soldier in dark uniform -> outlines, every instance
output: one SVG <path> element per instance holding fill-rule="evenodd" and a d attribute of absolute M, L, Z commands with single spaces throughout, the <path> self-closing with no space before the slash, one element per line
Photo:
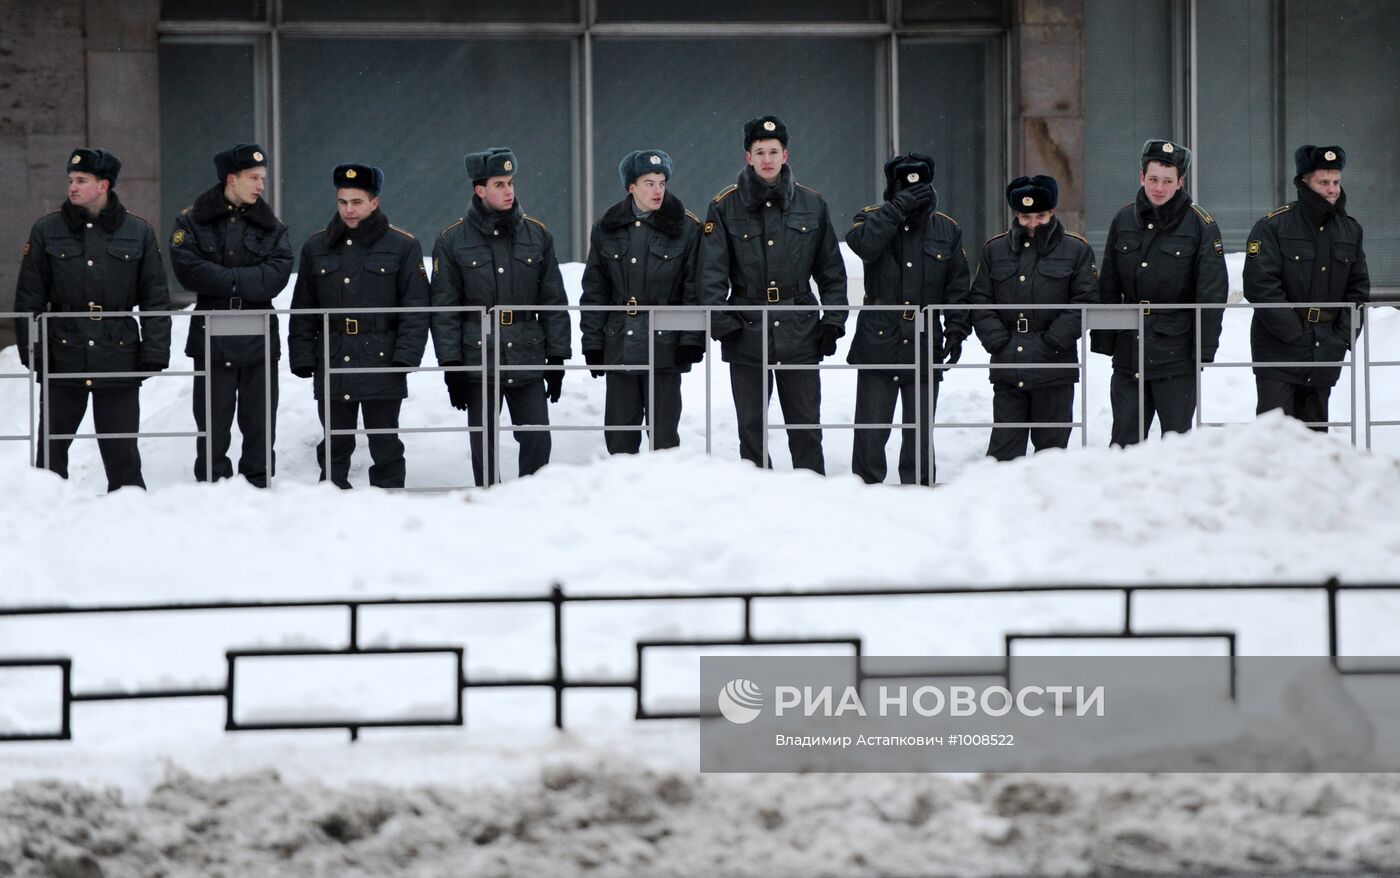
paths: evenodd
<path fill-rule="evenodd" d="M 361 164 L 341 164 L 334 169 L 332 177 L 337 193 L 337 212 L 325 229 L 314 232 L 302 248 L 292 303 L 292 309 L 427 307 L 429 300 L 428 280 L 420 246 L 412 234 L 391 225 L 378 206 L 385 176 L 380 168 Z M 419 366 L 427 340 L 429 318 L 425 310 L 417 313 L 348 313 L 295 315 L 290 320 L 289 341 L 292 374 L 302 378 L 315 378 L 313 389 L 323 426 L 329 408 L 331 430 L 354 430 L 361 412 L 365 429 L 398 429 L 402 400 L 407 397 L 406 373 L 371 373 L 335 374 L 340 369 Z M 404 445 L 396 433 L 372 433 L 367 437 L 373 463 L 368 472 L 372 487 L 403 488 L 405 477 Z M 356 443 L 354 434 L 331 436 L 330 478 L 337 487 L 349 489 L 349 466 Z M 316 449 L 323 482 L 327 477 L 324 438 Z M 325 400 L 327 355 L 330 363 L 329 403 Z"/>
<path fill-rule="evenodd" d="M 502 365 L 542 367 L 490 375 L 490 397 L 484 398 L 481 372 L 444 372 L 452 405 L 468 411 L 470 426 L 486 426 L 486 436 L 494 437 L 502 394 L 515 425 L 548 425 L 547 401 L 558 402 L 562 390 L 563 364 L 570 356 L 570 319 L 566 310 L 534 311 L 532 305 L 568 305 L 552 239 L 544 224 L 522 212 L 514 193 L 514 176 L 519 167 L 511 149 L 496 147 L 466 156 L 466 168 L 474 193 L 465 218 L 441 232 L 434 246 L 431 298 L 433 306 L 484 306 L 490 325 L 483 328 L 479 315 L 462 312 L 433 312 L 431 323 L 433 341 L 439 364 L 449 366 L 493 364 L 493 345 L 499 345 Z M 547 431 L 516 432 L 519 449 L 519 474 L 532 474 L 548 462 L 552 445 Z M 493 454 L 491 473 L 484 470 L 481 432 L 471 434 L 473 472 L 477 486 L 496 481 L 497 462 Z"/>
<path fill-rule="evenodd" d="M 970 296 L 973 304 L 1032 305 L 1072 305 L 1077 307 L 982 310 L 973 312 L 973 325 L 994 366 L 989 376 L 994 388 L 993 421 L 998 424 L 1071 423 L 1075 384 L 1079 379 L 1077 350 L 1082 324 L 1080 307 L 1097 302 L 1097 270 L 1092 249 L 1084 238 L 1066 231 L 1054 213 L 1058 200 L 1058 183 L 1053 177 L 1039 175 L 1014 179 L 1007 187 L 1007 199 L 1016 216 L 1010 230 L 985 242 Z M 1067 447 L 1071 428 L 1007 426 L 993 428 L 987 455 L 1004 461 L 1025 455 L 1028 434 L 1036 450 Z M 1064 368 L 1018 368 L 1035 364 L 1064 364 Z"/>
<path fill-rule="evenodd" d="M 1259 219 L 1250 234 L 1244 272 L 1244 298 L 1258 304 L 1331 302 L 1361 305 L 1369 301 L 1370 285 L 1360 223 L 1346 212 L 1346 195 L 1340 184 L 1347 153 L 1339 146 L 1303 145 L 1295 153 L 1297 199 Z M 1341 363 L 1351 346 L 1353 329 L 1351 309 L 1344 307 L 1255 308 L 1251 330 L 1252 359 L 1257 362 L 1300 363 L 1298 368 L 1263 366 L 1254 368 L 1258 395 L 1257 413 L 1280 408 L 1286 414 L 1310 423 L 1315 430 L 1326 432 L 1330 391 L 1340 377 L 1340 367 L 1315 368 L 1312 363 Z"/>
<path fill-rule="evenodd" d="M 164 312 L 170 309 L 166 280 L 154 231 L 146 221 L 127 211 L 113 189 L 122 164 L 117 157 L 106 150 L 79 148 L 68 159 L 68 198 L 59 209 L 35 222 L 25 246 L 15 296 L 15 310 L 28 313 L 59 312 L 48 320 L 46 338 L 35 339 L 31 358 L 28 321 L 16 320 L 19 355 L 41 382 L 45 367 L 52 373 L 160 372 L 169 365 L 170 318 L 153 316 L 131 317 L 104 317 L 104 312 L 139 311 Z M 41 437 L 35 463 L 67 478 L 70 439 L 48 439 L 54 435 L 72 435 L 82 422 L 91 394 L 96 434 L 139 432 L 139 378 L 93 376 L 85 378 L 50 378 L 41 400 Z M 99 438 L 98 443 L 110 491 L 128 486 L 145 487 L 136 438 Z"/>
<path fill-rule="evenodd" d="M 788 164 L 788 130 L 776 116 L 762 116 L 745 123 L 744 136 L 747 164 L 735 183 L 717 194 L 710 205 L 698 254 L 701 303 L 736 308 L 712 314 L 711 330 L 731 368 L 731 386 L 737 414 L 741 456 L 757 465 L 772 465 L 762 459 L 764 417 L 775 379 L 786 424 L 817 424 L 820 419 L 820 379 L 817 370 L 777 370 L 764 376 L 762 342 L 765 311 L 737 309 L 741 305 L 785 306 L 766 313 L 769 365 L 813 365 L 834 354 L 848 314 L 843 310 L 820 311 L 809 282 L 816 280 L 821 306 L 847 304 L 845 271 L 826 203 L 818 192 L 796 183 Z M 825 473 L 820 429 L 788 429 L 788 442 L 794 467 Z"/>
<path fill-rule="evenodd" d="M 176 277 L 187 290 L 196 294 L 196 310 L 266 311 L 273 308 L 273 299 L 286 287 L 292 270 L 293 257 L 286 228 L 262 197 L 266 182 L 266 155 L 258 144 L 238 144 L 214 156 L 218 182 L 178 215 L 171 243 L 171 259 Z M 234 470 L 228 456 L 232 425 L 236 414 L 243 443 L 237 471 L 251 484 L 265 488 L 268 478 L 269 442 L 274 442 L 278 387 L 276 363 L 280 356 L 278 321 L 274 315 L 267 322 L 272 350 L 268 358 L 262 335 L 216 335 L 209 339 L 208 377 L 194 379 L 193 411 L 196 424 L 212 441 L 212 479 L 230 478 Z M 196 371 L 206 369 L 204 317 L 192 318 L 185 354 L 193 359 Z M 204 482 L 210 471 L 205 437 L 197 439 L 194 478 Z M 206 392 L 213 423 L 205 424 Z M 270 403 L 271 423 L 265 422 Z"/>
<path fill-rule="evenodd" d="M 1135 444 L 1150 428 L 1154 418 L 1159 418 L 1163 432 L 1185 432 L 1190 429 L 1196 405 L 1196 311 L 1156 307 L 1177 304 L 1226 304 L 1228 283 L 1221 233 L 1212 216 L 1193 201 L 1182 184 L 1191 162 L 1191 150 L 1172 141 L 1155 139 L 1143 144 L 1139 190 L 1134 201 L 1121 209 L 1110 224 L 1100 285 L 1101 300 L 1108 304 L 1143 304 L 1144 368 L 1138 366 L 1138 333 L 1124 330 L 1094 330 L 1090 335 L 1094 351 L 1114 356 L 1110 392 L 1113 414 L 1112 443 L 1121 446 Z M 1200 311 L 1200 361 L 1212 363 L 1218 346 L 1224 311 L 1218 308 Z M 1139 426 L 1139 380 L 1143 388 L 1142 406 L 1145 423 Z"/>
<path fill-rule="evenodd" d="M 659 149 L 630 152 L 619 164 L 619 174 L 629 196 L 608 209 L 593 227 L 582 287 L 581 304 L 628 306 L 628 311 L 585 311 L 581 317 L 583 355 L 590 366 L 615 365 L 645 366 L 649 361 L 650 312 L 639 305 L 696 305 L 695 262 L 700 220 L 666 189 L 673 169 L 670 157 Z M 650 389 L 646 371 L 592 371 L 594 378 L 606 374 L 605 426 L 641 425 L 645 416 L 653 431 L 655 449 L 676 448 L 681 407 L 681 374 L 704 357 L 704 333 L 657 330 L 654 337 L 655 412 L 648 412 Z M 640 431 L 606 431 L 604 440 L 610 453 L 636 453 L 642 444 Z"/>
<path fill-rule="evenodd" d="M 885 163 L 885 203 L 867 207 L 855 216 L 852 229 L 845 234 L 848 245 L 865 263 L 865 305 L 908 305 L 907 311 L 874 310 L 861 312 L 847 360 L 853 364 L 912 364 L 926 355 L 917 349 L 928 343 L 916 330 L 926 305 L 964 306 L 947 312 L 934 312 L 929 330 L 938 363 L 957 364 L 970 324 L 968 309 L 970 276 L 959 226 L 951 217 L 936 211 L 938 197 L 932 186 L 934 162 L 930 156 L 914 153 L 894 156 Z M 925 363 L 923 398 L 916 406 L 913 369 L 859 370 L 854 415 L 856 423 L 889 423 L 902 396 L 902 423 L 913 424 L 919 407 L 918 439 L 913 429 L 903 429 L 899 466 L 900 483 L 932 485 L 937 476 L 929 433 L 942 372 Z M 884 482 L 888 428 L 856 430 L 851 469 L 867 483 Z M 915 473 L 916 443 L 924 443 L 921 471 Z"/>

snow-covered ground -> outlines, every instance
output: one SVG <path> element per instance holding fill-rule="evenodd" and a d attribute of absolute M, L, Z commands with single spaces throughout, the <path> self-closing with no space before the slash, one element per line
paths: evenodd
<path fill-rule="evenodd" d="M 1107 360 L 1096 356 L 1090 371 L 1090 445 L 1001 465 L 984 461 L 985 429 L 940 430 L 938 490 L 866 487 L 849 474 L 849 432 L 827 432 L 828 478 L 739 463 L 724 368 L 713 371 L 714 455 L 703 454 L 704 372 L 689 376 L 680 450 L 607 460 L 599 433 L 557 434 L 554 462 L 538 475 L 486 491 L 393 494 L 316 485 L 313 449 L 320 433 L 308 385 L 284 373 L 276 489 L 191 484 L 192 440 L 143 441 L 148 491 L 106 496 L 95 446 L 78 443 L 70 483 L 24 466 L 20 442 L 0 450 L 0 528 L 6 547 L 0 605 L 442 595 L 543 595 L 557 581 L 571 594 L 1063 582 L 1395 581 L 1400 570 L 1400 428 L 1378 429 L 1371 454 L 1277 416 L 1253 420 L 1253 383 L 1246 368 L 1207 373 L 1205 418 L 1245 423 L 1121 450 L 1107 449 Z M 466 729 L 369 731 L 352 747 L 341 732 L 225 734 L 222 699 L 76 704 L 73 742 L 0 746 L 0 875 L 869 875 L 1330 870 L 1400 874 L 1400 782 L 1390 776 L 700 777 L 694 723 L 634 723 L 629 691 L 572 691 L 565 700 L 566 733 L 553 731 L 549 690 L 468 690 Z M 226 649 L 345 645 L 343 609 L 0 619 L 0 656 L 72 656 L 76 691 L 223 685 Z M 860 634 L 869 654 L 999 654 L 1004 630 L 1098 630 L 1121 623 L 1121 596 L 1082 594 L 758 601 L 755 635 Z M 361 645 L 465 645 L 467 678 L 548 675 L 553 639 L 545 605 L 365 609 Z M 1320 593 L 1140 593 L 1134 604 L 1138 628 L 1231 627 L 1244 654 L 1322 654 L 1327 642 Z M 736 636 L 737 602 L 682 601 L 569 605 L 564 663 L 569 677 L 631 678 L 638 638 Z M 291 666 L 244 681 L 267 694 L 244 718 L 291 707 L 316 716 L 401 676 L 422 678 L 395 695 L 407 714 L 443 698 L 427 674 L 386 668 L 316 675 Z M 1347 654 L 1392 653 L 1400 594 L 1347 594 L 1340 633 Z M 410 486 L 460 485 L 469 478 L 463 433 L 407 436 Z M 0 731 L 53 722 L 54 672 L 0 672 Z M 143 390 L 144 430 L 189 430 L 189 379 L 157 378 Z M 985 373 L 966 369 L 950 379 L 940 401 L 939 421 L 986 420 L 991 402 Z M 694 703 L 695 654 L 647 665 L 650 706 Z M 413 376 L 404 425 L 464 424 L 434 374 Z M 552 416 L 557 423 L 601 423 L 602 382 L 572 371 Z M 849 420 L 855 373 L 824 374 L 824 421 Z M 0 433 L 26 428 L 24 381 L 0 381 Z M 1371 322 L 1378 356 L 1400 360 L 1400 318 L 1383 310 Z M 1247 312 L 1228 314 L 1220 360 L 1247 358 Z M 1373 405 L 1400 408 L 1400 372 L 1378 381 Z M 365 482 L 362 442 L 351 480 Z M 1333 417 L 1345 418 L 1345 381 Z M 565 272 L 576 297 L 578 266 Z M 0 372 L 18 368 L 7 350 Z"/>

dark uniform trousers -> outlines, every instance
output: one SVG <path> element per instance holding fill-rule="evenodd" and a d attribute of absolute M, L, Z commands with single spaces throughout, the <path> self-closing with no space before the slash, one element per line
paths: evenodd
<path fill-rule="evenodd" d="M 194 475 L 198 481 L 206 481 L 208 476 L 206 436 L 213 434 L 213 477 L 214 481 L 233 477 L 233 468 L 228 455 L 231 443 L 231 427 L 236 416 L 242 439 L 238 473 L 254 486 L 266 488 L 269 474 L 267 468 L 269 445 L 275 447 L 275 429 L 278 400 L 278 374 L 275 368 L 269 373 L 263 364 L 238 367 L 215 361 L 208 378 L 195 378 L 192 409 L 198 430 L 206 434 L 197 439 Z M 206 387 L 210 388 L 210 411 L 213 421 L 212 431 L 206 423 Z M 270 422 L 265 419 L 269 391 L 272 413 Z M 203 357 L 194 359 L 195 370 L 204 370 Z M 275 470 L 275 450 L 271 460 Z"/>
<path fill-rule="evenodd" d="M 1177 376 L 1144 381 L 1142 411 L 1146 422 L 1141 431 L 1144 436 L 1150 431 L 1155 418 L 1159 419 L 1163 432 L 1185 433 L 1192 428 L 1197 401 L 1197 388 L 1195 375 L 1186 374 Z M 1113 445 L 1124 446 L 1136 444 L 1139 440 L 1139 421 L 1138 380 L 1126 374 L 1115 371 L 1110 380 L 1110 395 L 1113 417 L 1111 440 Z"/>
<path fill-rule="evenodd" d="M 483 402 L 488 404 L 485 436 L 494 441 L 499 419 L 502 395 L 514 426 L 549 424 L 548 407 L 543 379 L 536 379 L 517 386 L 505 386 L 503 393 L 497 381 L 491 381 L 493 396 L 483 399 L 483 382 L 471 381 L 468 402 L 468 422 L 471 427 L 483 427 Z M 519 445 L 518 468 L 520 477 L 539 471 L 548 461 L 551 451 L 551 437 L 548 431 L 525 431 L 512 434 Z M 477 487 L 489 483 L 484 479 L 483 438 L 482 432 L 472 432 L 470 439 L 473 474 Z M 499 446 L 494 444 L 489 485 L 498 482 L 499 462 Z"/>
<path fill-rule="evenodd" d="M 917 439 L 912 427 L 902 427 L 899 466 L 900 483 L 931 486 L 937 476 L 930 433 L 931 413 L 937 402 L 939 383 L 927 383 L 915 390 L 912 372 L 896 381 L 894 376 L 871 370 L 860 370 L 857 379 L 855 418 L 857 424 L 891 423 L 897 401 L 902 401 L 902 424 L 914 424 L 916 408 L 922 407 L 919 411 Z M 884 483 L 887 469 L 886 448 L 891 428 L 856 429 L 853 440 L 852 471 L 867 484 Z M 922 442 L 923 456 L 916 481 L 916 453 L 919 447 Z M 925 398 L 916 402 L 917 394 L 923 394 Z"/>
<path fill-rule="evenodd" d="M 402 399 L 374 399 L 370 400 L 332 400 L 329 405 L 332 430 L 354 430 L 362 413 L 365 429 L 398 429 Z M 370 486 L 382 488 L 403 488 L 405 481 L 404 445 L 396 433 L 371 433 L 367 437 L 373 463 L 369 469 Z M 331 436 L 331 482 L 342 489 L 350 489 L 349 470 L 356 443 L 356 434 Z M 324 436 L 316 449 L 321 481 L 326 481 L 325 442 Z M 324 428 L 326 415 L 324 403 L 317 401 L 318 416 Z"/>
<path fill-rule="evenodd" d="M 737 415 L 741 458 L 764 467 L 763 454 L 764 415 L 773 391 L 774 373 L 770 371 L 765 389 L 762 377 L 763 367 L 730 363 L 731 387 Z M 776 383 L 784 422 L 792 424 L 814 424 L 820 421 L 820 382 L 818 370 L 783 370 L 776 372 Z M 786 429 L 793 467 L 825 474 L 820 429 Z M 771 468 L 771 456 L 765 464 Z"/>
<path fill-rule="evenodd" d="M 46 399 L 41 397 L 41 419 L 47 413 L 47 435 L 70 435 L 76 433 L 85 415 L 88 403 L 88 393 L 92 395 L 95 433 L 134 433 L 139 431 L 139 386 L 88 387 L 51 381 Z M 146 487 L 141 472 L 141 461 L 136 438 L 104 438 L 97 439 L 110 492 L 122 487 Z M 67 480 L 70 439 L 51 439 L 48 443 L 38 442 L 35 465 L 50 470 Z"/>
<path fill-rule="evenodd" d="M 649 389 L 646 372 L 607 372 L 606 380 L 605 426 L 636 426 L 646 422 L 655 437 L 654 447 L 659 450 L 677 447 L 679 443 L 678 427 L 681 410 L 681 372 L 658 372 L 655 376 L 655 411 L 650 411 Z M 606 447 L 611 454 L 636 453 L 641 449 L 641 430 L 608 430 L 605 434 Z"/>
<path fill-rule="evenodd" d="M 1072 422 L 1074 395 L 1074 384 L 1053 385 L 1032 389 L 1021 389 L 1004 382 L 996 382 L 994 386 L 993 409 L 993 422 L 1034 422 L 1051 424 Z M 993 427 L 987 455 L 1001 461 L 1008 461 L 1025 455 L 1028 436 L 1036 451 L 1052 448 L 1067 448 L 1072 428 L 1065 426 L 1043 426 L 1034 428 L 1018 427 Z"/>
<path fill-rule="evenodd" d="M 1326 433 L 1329 429 L 1322 425 L 1329 421 L 1329 410 L 1330 386 L 1313 386 L 1256 376 L 1257 398 L 1257 414 L 1280 408 L 1286 415 L 1308 423 L 1311 430 Z"/>

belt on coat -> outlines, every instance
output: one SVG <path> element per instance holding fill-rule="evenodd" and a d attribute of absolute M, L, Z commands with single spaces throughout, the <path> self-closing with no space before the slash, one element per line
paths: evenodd
<path fill-rule="evenodd" d="M 1312 307 L 1310 308 L 1297 308 L 1295 310 L 1301 320 L 1308 323 L 1328 323 L 1333 322 L 1336 318 L 1337 309 Z"/>
<path fill-rule="evenodd" d="M 272 309 L 272 302 L 246 302 L 241 297 L 231 296 L 229 297 L 197 297 L 196 304 L 196 310 L 268 310 Z"/>
<path fill-rule="evenodd" d="M 538 312 L 498 306 L 493 306 L 487 310 L 495 315 L 500 325 L 507 326 L 522 322 L 538 320 Z M 475 312 L 467 312 L 462 314 L 464 322 L 479 322 L 482 314 Z"/>
<path fill-rule="evenodd" d="M 751 291 L 745 288 L 733 288 L 731 294 L 731 301 L 742 301 L 747 303 L 776 304 L 785 301 L 790 302 L 797 298 L 797 290 L 779 285 L 771 285 L 758 292 Z"/>
<path fill-rule="evenodd" d="M 346 335 L 357 335 L 365 332 L 386 331 L 392 328 L 391 320 L 383 316 L 347 317 L 331 316 L 328 324 L 331 332 Z"/>

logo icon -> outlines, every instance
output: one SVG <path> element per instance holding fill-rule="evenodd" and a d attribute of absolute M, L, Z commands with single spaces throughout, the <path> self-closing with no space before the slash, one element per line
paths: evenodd
<path fill-rule="evenodd" d="M 1022 198 L 1022 205 L 1027 207 L 1034 206 L 1034 197 L 1027 195 Z"/>
<path fill-rule="evenodd" d="M 649 157 L 650 164 L 655 165 L 660 165 L 662 162 L 661 157 L 654 154 Z"/>
<path fill-rule="evenodd" d="M 906 178 L 907 182 L 912 184 L 919 182 L 919 174 L 916 172 L 910 172 Z"/>
<path fill-rule="evenodd" d="M 1331 150 L 1327 150 L 1324 154 L 1324 159 L 1328 161 L 1335 161 L 1337 158 L 1337 154 Z"/>
<path fill-rule="evenodd" d="M 761 691 L 755 683 L 746 679 L 740 678 L 731 681 L 724 686 L 718 695 L 718 704 L 721 715 L 732 723 L 740 725 L 750 723 L 760 715 L 763 702 Z"/>
<path fill-rule="evenodd" d="M 1163 153 L 1170 154 L 1174 152 L 1174 147 L 1172 143 L 1168 142 L 1162 145 L 1161 149 Z"/>

